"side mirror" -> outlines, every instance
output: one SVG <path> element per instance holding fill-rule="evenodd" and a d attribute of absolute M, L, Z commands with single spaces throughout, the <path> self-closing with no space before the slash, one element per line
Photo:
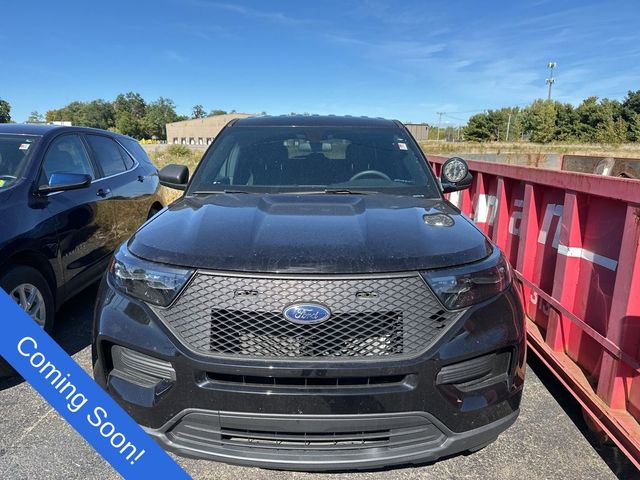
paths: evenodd
<path fill-rule="evenodd" d="M 178 190 L 185 190 L 189 180 L 189 170 L 187 166 L 175 164 L 168 164 L 159 171 L 159 180 L 161 185 Z"/>
<path fill-rule="evenodd" d="M 41 195 L 45 195 L 56 192 L 80 189 L 89 187 L 92 180 L 91 176 L 87 174 L 69 173 L 54 173 L 50 176 L 48 184 L 39 186 L 36 192 Z"/>
<path fill-rule="evenodd" d="M 444 193 L 452 192 L 466 189 L 471 187 L 473 177 L 465 160 L 459 157 L 453 157 L 445 161 L 442 166 L 440 178 L 442 187 Z"/>

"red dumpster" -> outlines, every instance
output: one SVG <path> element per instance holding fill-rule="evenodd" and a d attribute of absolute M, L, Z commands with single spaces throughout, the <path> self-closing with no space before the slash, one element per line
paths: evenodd
<path fill-rule="evenodd" d="M 610 437 L 639 469 L 640 462 L 640 181 L 634 180 L 476 161 L 468 161 L 475 180 L 470 190 L 449 194 L 449 200 L 457 206 L 506 252 L 520 281 L 528 318 L 527 325 L 529 346 L 577 399 L 590 419 Z M 428 156 L 433 168 L 438 174 L 445 157 Z"/>

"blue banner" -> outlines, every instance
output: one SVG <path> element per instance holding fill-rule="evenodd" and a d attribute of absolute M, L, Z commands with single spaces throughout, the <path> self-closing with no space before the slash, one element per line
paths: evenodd
<path fill-rule="evenodd" d="M 15 303 L 4 291 L 0 289 L 0 322 L 2 329 L 0 336 L 0 355 L 15 368 L 66 421 L 70 423 L 103 458 L 107 461 L 126 479 L 186 479 L 190 478 L 181 468 L 70 356 Z"/>

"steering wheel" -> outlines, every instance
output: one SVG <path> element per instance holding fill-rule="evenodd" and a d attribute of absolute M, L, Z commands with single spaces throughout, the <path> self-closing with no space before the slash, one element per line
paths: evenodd
<path fill-rule="evenodd" d="M 376 176 L 384 179 L 390 181 L 392 181 L 390 177 L 384 173 L 380 171 L 376 170 L 365 170 L 357 173 L 351 177 L 349 181 L 353 181 L 369 176 Z"/>

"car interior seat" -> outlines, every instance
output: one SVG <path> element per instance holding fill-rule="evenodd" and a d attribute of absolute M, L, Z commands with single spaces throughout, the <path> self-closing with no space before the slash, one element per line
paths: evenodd
<path fill-rule="evenodd" d="M 276 142 L 272 142 L 260 146 L 254 150 L 254 154 L 257 158 L 256 161 L 252 162 L 253 166 L 252 173 L 254 185 L 276 185 L 287 184 L 286 172 L 284 172 L 284 164 L 288 157 L 288 152 L 286 148 L 283 144 Z"/>

